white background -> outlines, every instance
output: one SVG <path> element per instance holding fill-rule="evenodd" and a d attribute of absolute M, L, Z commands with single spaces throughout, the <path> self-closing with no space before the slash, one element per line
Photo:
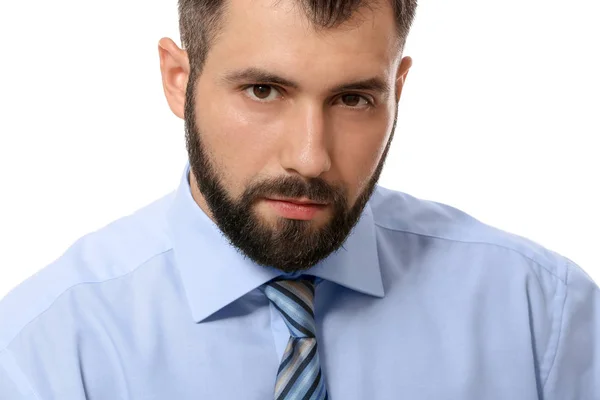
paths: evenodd
<path fill-rule="evenodd" d="M 405 55 L 413 56 L 414 64 L 403 93 L 396 137 L 381 184 L 416 196 L 453 205 L 494 226 L 525 236 L 576 261 L 598 282 L 600 278 L 599 146 L 600 130 L 600 32 L 598 0 L 507 0 L 492 2 L 477 0 L 422 0 Z M 157 43 L 165 35 L 178 42 L 176 1 L 114 0 L 91 2 L 68 0 L 0 1 L 0 296 L 57 257 L 79 237 L 137 209 L 176 188 L 185 163 L 183 122 L 170 113 L 161 89 Z"/>

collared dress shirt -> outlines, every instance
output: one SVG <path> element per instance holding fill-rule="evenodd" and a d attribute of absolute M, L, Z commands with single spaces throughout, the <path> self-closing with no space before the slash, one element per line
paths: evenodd
<path fill-rule="evenodd" d="M 323 374 L 331 400 L 455 399 L 460 400 L 600 400 L 600 290 L 574 262 L 533 242 L 489 226 L 450 206 L 423 200 L 378 186 L 344 246 L 305 273 L 318 277 L 315 305 L 318 348 Z M 0 399 L 5 400 L 265 400 L 272 399 L 277 370 L 290 334 L 281 316 L 259 287 L 283 273 L 254 264 L 229 244 L 218 228 L 194 202 L 190 190 L 187 165 L 178 190 L 144 208 L 78 240 L 61 257 L 16 288 L 0 302 Z"/>

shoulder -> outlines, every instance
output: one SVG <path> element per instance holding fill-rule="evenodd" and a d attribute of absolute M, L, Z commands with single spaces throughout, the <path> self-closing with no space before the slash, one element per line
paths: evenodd
<path fill-rule="evenodd" d="M 169 194 L 128 216 L 119 219 L 99 230 L 85 235 L 68 248 L 63 255 L 12 290 L 0 303 L 0 350 L 6 347 L 19 334 L 22 329 L 53 306 L 60 297 L 74 288 L 83 285 L 97 285 L 126 276 L 157 256 L 171 250 L 166 219 L 166 212 L 172 201 L 173 194 Z"/>
<path fill-rule="evenodd" d="M 588 351 L 580 343 L 593 343 L 600 330 L 600 290 L 590 277 L 573 261 L 531 240 L 488 225 L 462 211 L 448 205 L 416 198 L 404 193 L 378 187 L 370 202 L 378 243 L 379 258 L 391 272 L 386 275 L 401 282 L 395 286 L 388 282 L 388 288 L 397 287 L 396 292 L 409 291 L 419 297 L 413 300 L 418 304 L 428 305 L 438 318 L 447 320 L 445 327 L 451 326 L 457 321 L 468 321 L 465 325 L 477 325 L 479 329 L 498 332 L 509 341 L 507 349 L 522 341 L 532 347 L 540 383 L 545 384 L 547 392 L 557 392 L 568 381 L 568 391 L 575 387 L 583 387 L 590 393 L 598 388 L 593 379 L 586 379 L 594 367 L 594 360 L 600 360 L 600 352 Z M 413 286 L 424 289 L 414 291 Z M 586 366 L 578 370 L 577 365 Z"/>
<path fill-rule="evenodd" d="M 449 243 L 465 252 L 482 256 L 499 257 L 510 262 L 512 267 L 520 268 L 520 271 L 510 267 L 511 272 L 534 273 L 540 278 L 550 278 L 560 284 L 566 284 L 568 272 L 576 265 L 567 258 L 529 239 L 483 223 L 467 213 L 449 205 L 417 198 L 405 193 L 378 186 L 370 201 L 374 222 L 377 228 L 390 232 L 398 240 L 403 240 L 407 236 L 415 235 L 429 243 Z"/>

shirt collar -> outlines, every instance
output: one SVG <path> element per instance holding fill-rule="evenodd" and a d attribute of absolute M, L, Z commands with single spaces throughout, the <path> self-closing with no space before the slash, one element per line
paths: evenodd
<path fill-rule="evenodd" d="M 189 163 L 185 168 L 180 184 L 168 213 L 168 220 L 176 265 L 180 272 L 184 289 L 194 320 L 200 322 L 232 302 L 274 278 L 285 274 L 277 269 L 260 266 L 244 256 L 232 246 L 217 226 L 201 209 L 192 197 L 189 182 Z M 359 221 L 341 248 L 304 273 L 322 278 L 365 294 L 380 297 L 384 295 L 383 284 L 378 260 L 375 230 L 370 205 L 367 204 Z"/>

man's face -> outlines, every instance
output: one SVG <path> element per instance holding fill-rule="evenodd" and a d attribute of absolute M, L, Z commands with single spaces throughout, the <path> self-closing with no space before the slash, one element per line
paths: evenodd
<path fill-rule="evenodd" d="M 193 190 L 197 184 L 200 205 L 236 247 L 257 263 L 289 271 L 307 269 L 340 247 L 357 221 L 378 179 L 391 138 L 396 115 L 396 75 L 399 64 L 395 26 L 390 6 L 382 4 L 372 10 L 366 9 L 341 28 L 319 32 L 315 31 L 292 1 L 242 0 L 230 2 L 225 15 L 223 31 L 211 48 L 200 76 L 193 83 L 191 79 L 186 94 L 185 124 Z"/>

